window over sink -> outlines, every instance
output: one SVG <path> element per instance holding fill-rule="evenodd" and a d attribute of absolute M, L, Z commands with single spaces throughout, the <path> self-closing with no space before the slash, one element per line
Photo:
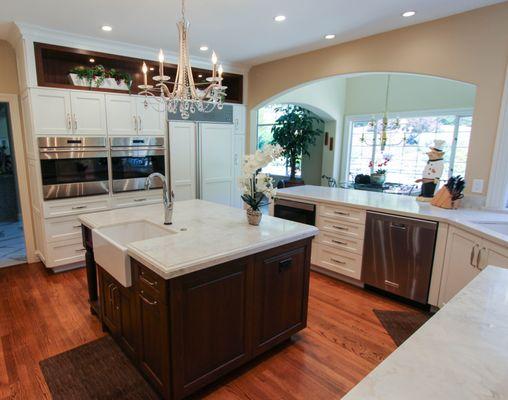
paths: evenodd
<path fill-rule="evenodd" d="M 472 121 L 472 110 L 454 111 L 414 112 L 388 116 L 387 142 L 383 151 L 380 147 L 380 132 L 383 115 L 351 116 L 346 118 L 345 131 L 348 135 L 344 156 L 346 160 L 347 176 L 352 182 L 357 174 L 371 174 L 377 167 L 376 162 L 388 156 L 390 160 L 386 168 L 386 182 L 410 185 L 420 178 L 428 159 L 426 153 L 430 145 L 437 139 L 446 141 L 444 161 L 445 166 L 442 180 L 447 180 L 450 176 L 465 175 Z"/>

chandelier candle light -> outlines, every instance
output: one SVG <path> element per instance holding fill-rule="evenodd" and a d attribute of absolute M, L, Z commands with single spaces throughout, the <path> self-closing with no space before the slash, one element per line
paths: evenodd
<path fill-rule="evenodd" d="M 165 105 L 166 117 L 170 114 L 180 113 L 182 119 L 188 119 L 192 113 L 199 112 L 207 113 L 216 109 L 222 109 L 227 87 L 222 85 L 223 66 L 218 64 L 218 59 L 216 53 L 212 52 L 212 76 L 206 78 L 206 82 L 196 84 L 193 77 L 188 48 L 188 31 L 190 23 L 185 16 L 185 0 L 181 2 L 181 18 L 177 25 L 179 33 L 179 57 L 175 81 L 170 81 L 171 77 L 164 74 L 164 54 L 161 48 L 158 55 L 159 67 L 159 75 L 153 77 L 156 86 L 147 84 L 147 65 L 143 63 L 142 70 L 144 77 L 144 84 L 138 86 L 142 90 L 139 95 L 152 96 Z M 145 108 L 149 101 L 145 100 Z"/>

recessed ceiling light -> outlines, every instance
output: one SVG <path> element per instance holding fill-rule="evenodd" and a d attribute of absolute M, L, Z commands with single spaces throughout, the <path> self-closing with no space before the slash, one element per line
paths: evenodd
<path fill-rule="evenodd" d="M 402 16 L 408 18 L 406 17 L 411 17 L 415 15 L 417 13 L 414 11 L 407 11 L 403 13 Z"/>
<path fill-rule="evenodd" d="M 200 51 L 203 51 L 204 52 L 209 50 L 209 47 L 205 45 L 204 45 L 200 47 Z"/>
<path fill-rule="evenodd" d="M 325 39 L 330 40 L 335 38 L 337 36 L 334 34 L 328 34 L 324 36 Z"/>
<path fill-rule="evenodd" d="M 90 63 L 94 63 L 95 61 L 95 59 L 94 58 L 90 58 L 89 61 Z"/>
<path fill-rule="evenodd" d="M 286 16 L 282 15 L 278 15 L 274 17 L 274 20 L 277 22 L 282 22 L 286 20 Z"/>
<path fill-rule="evenodd" d="M 112 31 L 112 27 L 108 25 L 104 25 L 100 28 L 104 31 L 108 32 Z"/>

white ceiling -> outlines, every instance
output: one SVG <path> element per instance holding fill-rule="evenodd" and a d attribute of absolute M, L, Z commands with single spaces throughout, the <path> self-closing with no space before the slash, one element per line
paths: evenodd
<path fill-rule="evenodd" d="M 505 0 L 250 0 L 187 0 L 187 15 L 191 22 L 190 33 L 191 55 L 204 56 L 199 50 L 200 45 L 205 44 L 216 50 L 222 60 L 237 64 L 252 65 L 278 58 L 347 41 L 500 2 Z M 180 14 L 179 0 L 116 0 L 112 1 L 96 0 L 79 1 L 75 0 L 2 0 L 0 17 L 0 37 L 6 34 L 8 22 L 22 22 L 57 30 L 151 47 L 177 50 L 177 32 L 175 24 Z M 401 12 L 414 9 L 418 14 L 411 18 L 401 18 Z M 273 17 L 280 14 L 287 16 L 287 21 L 275 24 Z M 113 26 L 113 31 L 108 33 L 101 31 L 100 27 L 105 24 Z M 324 40 L 323 36 L 328 33 L 336 34 L 335 40 Z"/>

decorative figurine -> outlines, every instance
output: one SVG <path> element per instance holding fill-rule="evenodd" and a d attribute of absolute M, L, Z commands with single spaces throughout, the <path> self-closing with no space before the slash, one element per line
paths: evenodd
<path fill-rule="evenodd" d="M 445 152 L 444 153 L 445 140 L 435 140 L 433 146 L 430 146 L 430 150 L 427 154 L 429 159 L 422 174 L 422 179 L 417 180 L 416 182 L 422 182 L 421 193 L 417 198 L 417 201 L 430 202 L 434 196 L 436 187 L 439 182 L 444 170 L 444 163 L 443 159 Z"/>

